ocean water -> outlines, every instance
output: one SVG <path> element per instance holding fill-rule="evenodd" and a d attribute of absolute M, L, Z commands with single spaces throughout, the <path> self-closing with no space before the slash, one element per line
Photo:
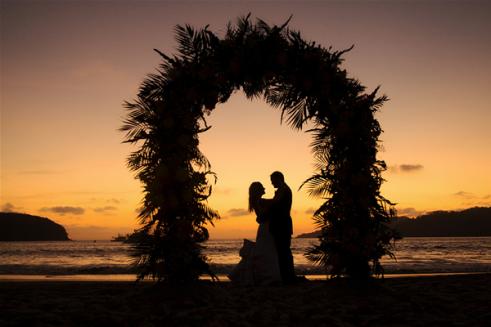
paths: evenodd
<path fill-rule="evenodd" d="M 0 242 L 0 275 L 104 275 L 133 274 L 134 270 L 131 265 L 132 261 L 130 254 L 131 249 L 130 245 L 117 242 L 103 241 L 71 241 L 67 242 Z M 406 238 L 398 242 L 396 246 L 396 253 L 397 261 L 383 257 L 382 262 L 387 274 L 420 273 L 491 272 L 491 237 L 460 237 L 458 238 Z M 212 240 L 207 242 L 205 253 L 209 258 L 214 272 L 218 274 L 227 274 L 240 259 L 238 253 L 243 241 L 241 238 L 233 240 Z M 316 239 L 293 239 L 292 243 L 296 272 L 300 274 L 314 275 L 327 273 L 321 268 L 311 263 L 304 255 L 306 249 L 316 242 Z"/>

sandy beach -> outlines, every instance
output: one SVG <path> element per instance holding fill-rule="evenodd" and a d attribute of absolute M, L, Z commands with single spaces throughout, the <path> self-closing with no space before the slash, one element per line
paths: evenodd
<path fill-rule="evenodd" d="M 0 281 L 0 326 L 488 326 L 491 319 L 491 274 L 474 274 L 470 275 L 404 277 L 370 281 L 364 284 L 344 280 L 310 281 L 299 285 L 283 287 L 238 287 L 228 283 L 214 283 L 202 281 L 194 285 L 184 287 L 117 281 L 110 282 L 78 281 Z"/>

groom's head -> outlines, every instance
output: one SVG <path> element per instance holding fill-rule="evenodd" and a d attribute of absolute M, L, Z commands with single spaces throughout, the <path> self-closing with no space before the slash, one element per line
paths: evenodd
<path fill-rule="evenodd" d="M 274 171 L 270 176 L 272 185 L 276 188 L 277 188 L 285 183 L 284 181 L 284 177 L 282 173 L 278 171 Z"/>

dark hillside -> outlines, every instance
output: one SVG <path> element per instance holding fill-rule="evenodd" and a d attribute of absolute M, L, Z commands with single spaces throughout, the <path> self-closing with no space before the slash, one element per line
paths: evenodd
<path fill-rule="evenodd" d="M 395 218 L 391 223 L 394 228 L 400 232 L 402 236 L 411 237 L 466 237 L 491 236 L 491 207 L 474 207 L 460 211 L 434 211 L 414 218 L 402 217 Z M 298 238 L 311 238 L 318 237 L 319 232 L 313 232 L 299 235 Z"/>
<path fill-rule="evenodd" d="M 64 227 L 47 218 L 25 214 L 5 212 L 0 212 L 0 241 L 64 241 L 69 240 L 67 233 Z"/>

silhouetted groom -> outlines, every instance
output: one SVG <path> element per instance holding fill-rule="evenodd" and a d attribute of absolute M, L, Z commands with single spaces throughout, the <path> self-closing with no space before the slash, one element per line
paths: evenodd
<path fill-rule="evenodd" d="M 279 171 L 275 171 L 270 176 L 272 184 L 276 189 L 271 209 L 270 232 L 273 236 L 277 251 L 281 277 L 284 283 L 293 283 L 297 281 L 294 271 L 294 266 L 292 253 L 290 248 L 291 244 L 291 236 L 293 232 L 292 219 L 290 214 L 292 203 L 292 192 L 288 185 L 285 182 L 283 174 Z"/>

